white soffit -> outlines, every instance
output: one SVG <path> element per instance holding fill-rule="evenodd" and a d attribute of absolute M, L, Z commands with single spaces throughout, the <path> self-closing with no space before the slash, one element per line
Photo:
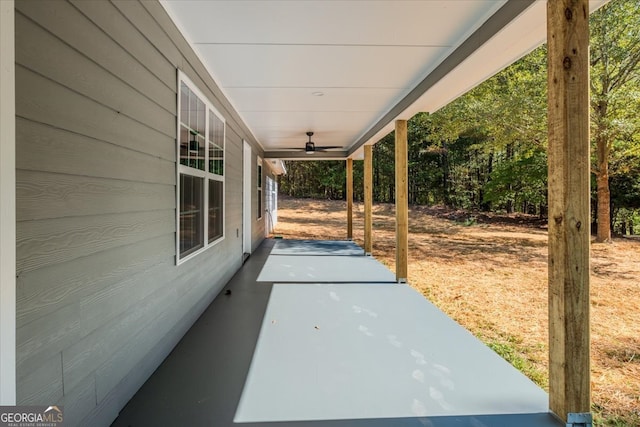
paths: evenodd
<path fill-rule="evenodd" d="M 162 4 L 256 138 L 272 158 L 270 151 L 304 146 L 307 131 L 313 131 L 315 144 L 338 146 L 352 154 L 364 144 L 375 143 L 393 129 L 393 119 L 409 118 L 419 111 L 435 111 L 533 49 L 544 40 L 546 32 L 546 1 L 536 1 L 457 66 L 423 93 L 416 93 L 416 87 L 499 10 L 508 3 L 515 9 L 524 8 L 532 0 L 415 0 L 302 0 L 298 1 L 252 0 L 210 1 L 204 0 L 161 0 Z M 301 152 L 289 151 L 281 156 L 290 158 Z M 605 1 L 599 0 L 590 2 L 597 7 Z M 406 102 L 408 96 L 415 101 Z"/>
<path fill-rule="evenodd" d="M 392 108 L 461 43 L 502 6 L 506 0 L 440 0 L 418 1 L 385 0 L 371 1 L 365 0 L 343 1 L 320 0 L 298 1 L 211 1 L 161 0 L 162 4 L 256 138 L 268 151 L 288 147 L 304 147 L 307 131 L 314 131 L 313 141 L 318 145 L 337 145 L 346 150 Z"/>

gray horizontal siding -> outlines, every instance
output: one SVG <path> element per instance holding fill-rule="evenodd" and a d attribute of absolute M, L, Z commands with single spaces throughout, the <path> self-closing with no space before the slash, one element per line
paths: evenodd
<path fill-rule="evenodd" d="M 172 258 L 175 251 L 175 241 L 173 235 L 163 235 L 158 237 L 124 246 L 117 247 L 96 255 L 85 256 L 65 263 L 59 263 L 21 274 L 17 279 L 17 327 L 20 328 L 35 320 L 58 310 L 66 305 L 77 303 L 88 296 L 99 293 L 104 289 L 110 289 L 126 281 L 138 272 L 151 269 L 164 259 Z"/>
<path fill-rule="evenodd" d="M 108 425 L 242 264 L 242 140 L 250 141 L 256 154 L 261 151 L 244 124 L 157 2 L 119 1 L 71 1 L 39 2 L 16 0 L 17 268 L 17 355 L 19 404 L 64 404 L 67 425 Z M 175 265 L 176 201 L 176 70 L 183 70 L 224 116 L 227 124 L 225 183 L 225 239 L 180 266 Z M 256 245 L 262 237 L 254 227 Z"/>
<path fill-rule="evenodd" d="M 136 304 L 135 310 L 128 310 L 118 317 L 102 323 L 99 328 L 94 331 L 63 351 L 63 376 L 65 386 L 74 387 L 87 375 L 93 375 L 97 368 L 109 359 L 117 350 L 123 346 L 122 337 L 128 337 L 127 341 L 134 341 L 136 336 L 148 323 L 145 319 L 153 319 L 168 309 L 179 298 L 178 288 L 171 286 L 166 286 Z"/>
<path fill-rule="evenodd" d="M 163 210 L 165 211 L 155 211 L 50 219 L 35 221 L 18 222 L 16 231 L 17 275 L 42 267 L 71 260 L 94 253 L 175 232 L 175 211 Z"/>
<path fill-rule="evenodd" d="M 18 1 L 16 5 L 16 9 L 66 43 L 117 76 L 133 85 L 148 96 L 169 108 L 170 98 L 166 98 L 171 91 L 175 92 L 176 76 L 170 62 L 147 41 L 132 24 L 106 1 L 68 3 L 63 1 L 47 2 L 38 2 Z M 92 10 L 91 19 L 87 18 L 86 13 Z M 103 27 L 95 24 L 102 23 Z"/>
<path fill-rule="evenodd" d="M 175 140 L 163 132 L 135 120 L 119 112 L 28 69 L 17 64 L 16 69 L 16 87 L 22 90 L 16 98 L 16 113 L 18 117 L 45 124 L 144 153 L 155 155 L 168 160 L 175 160 Z"/>
<path fill-rule="evenodd" d="M 93 420 L 89 420 L 84 423 L 78 420 L 82 420 L 96 408 L 96 397 L 95 376 L 88 376 L 75 388 L 66 387 L 64 390 L 64 396 L 59 400 L 60 404 L 64 406 L 65 421 L 69 420 L 74 424 L 82 426 L 97 425 L 106 425 L 106 423 L 101 424 L 97 422 L 92 424 Z"/>
<path fill-rule="evenodd" d="M 22 380 L 28 376 L 49 360 L 55 357 L 81 337 L 81 331 L 79 311 L 79 304 L 69 304 L 44 316 L 38 318 L 28 324 L 16 329 L 17 395 L 25 395 L 24 389 L 25 385 Z M 19 400 L 17 404 L 23 404 Z"/>
<path fill-rule="evenodd" d="M 56 37 L 51 37 L 49 32 L 32 21 L 19 14 L 16 17 L 16 25 L 21 25 L 30 35 L 23 44 L 23 48 L 16 54 L 16 60 L 23 66 L 37 73 L 44 75 L 64 86 L 135 120 L 145 124 L 169 136 L 173 136 L 175 129 L 175 108 L 167 108 L 171 104 L 167 103 L 163 106 L 148 98 L 141 92 L 80 52 L 74 49 Z M 175 100 L 175 92 L 168 91 L 168 100 Z M 51 68 L 52 62 L 58 65 Z M 84 33 L 83 37 L 92 37 Z"/>
<path fill-rule="evenodd" d="M 16 151 L 16 165 L 19 170 L 45 171 L 55 173 L 116 179 L 169 185 L 174 186 L 176 181 L 175 168 L 175 140 L 171 140 L 172 160 L 168 160 L 162 156 L 145 153 L 133 149 L 136 140 L 128 139 L 132 146 L 126 147 L 85 135 L 20 118 L 16 119 L 16 138 L 20 141 L 28 141 L 28 144 L 18 145 Z M 169 152 L 165 147 L 164 139 L 155 139 L 155 146 L 167 157 Z"/>
<path fill-rule="evenodd" d="M 17 177 L 19 184 L 18 190 L 21 195 L 20 211 L 16 213 L 23 221 L 106 214 L 132 212 L 140 212 L 150 210 L 175 210 L 176 198 L 174 192 L 175 184 L 171 185 L 112 179 L 26 170 L 20 170 Z"/>
<path fill-rule="evenodd" d="M 34 370 L 24 377 L 20 379 L 21 385 L 17 399 L 27 405 L 34 405 L 47 404 L 44 402 L 55 402 L 60 400 L 63 396 L 62 369 L 61 353 L 56 353 L 53 357 L 42 363 Z"/>

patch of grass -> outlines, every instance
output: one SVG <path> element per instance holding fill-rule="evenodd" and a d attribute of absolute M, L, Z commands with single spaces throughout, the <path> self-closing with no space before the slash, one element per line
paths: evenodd
<path fill-rule="evenodd" d="M 517 337 L 498 333 L 497 335 L 492 337 L 480 336 L 485 344 L 543 389 L 548 390 L 548 378 L 545 372 L 541 370 L 527 357 L 528 349 L 522 345 L 522 341 Z M 640 411 L 621 414 L 616 414 L 608 413 L 605 408 L 595 403 L 592 405 L 593 421 L 594 427 L 621 427 L 640 426 Z M 492 326 L 488 326 L 487 330 L 495 334 L 496 332 Z"/>
<path fill-rule="evenodd" d="M 473 226 L 477 225 L 477 218 L 474 216 L 469 216 L 463 221 L 458 221 L 457 223 L 461 225 L 466 227 Z"/>
<path fill-rule="evenodd" d="M 640 426 L 640 409 L 637 413 L 613 414 L 607 413 L 605 409 L 601 406 L 596 404 L 592 404 L 593 424 L 596 427 L 621 427 Z"/>
<path fill-rule="evenodd" d="M 527 357 L 528 349 L 522 346 L 521 340 L 514 336 L 504 335 L 490 338 L 481 337 L 485 344 L 493 350 L 504 359 L 543 389 L 548 390 L 548 378 L 545 372 L 540 369 Z"/>

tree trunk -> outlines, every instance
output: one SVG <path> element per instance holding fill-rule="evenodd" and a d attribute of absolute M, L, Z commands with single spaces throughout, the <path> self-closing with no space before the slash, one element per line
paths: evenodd
<path fill-rule="evenodd" d="M 597 176 L 597 233 L 596 242 L 611 242 L 610 208 L 610 192 L 608 182 L 608 171 L 603 171 L 603 165 L 600 165 L 600 170 Z"/>
<path fill-rule="evenodd" d="M 512 184 L 510 182 L 508 185 L 508 189 L 510 194 L 509 198 L 506 202 L 506 210 L 507 214 L 509 214 L 513 213 L 514 209 L 512 197 L 511 192 L 512 188 Z M 506 147 L 506 159 L 509 163 L 513 160 L 514 156 L 514 147 L 513 143 L 509 143 Z"/>
<path fill-rule="evenodd" d="M 609 172 L 609 166 L 608 162 L 609 156 L 609 149 L 608 140 L 603 129 L 598 126 L 598 135 L 596 136 L 597 152 L 597 171 L 596 175 L 597 181 L 597 234 L 596 241 L 601 243 L 604 242 L 611 242 L 611 226 L 610 203 Z M 607 101 L 601 101 L 596 108 L 596 113 L 598 117 L 597 122 L 599 125 L 603 123 L 607 113 Z"/>
<path fill-rule="evenodd" d="M 448 149 L 446 144 L 443 140 L 442 147 L 442 156 L 441 160 L 443 172 L 442 179 L 443 201 L 446 206 L 451 206 L 450 200 L 449 177 L 449 168 Z"/>

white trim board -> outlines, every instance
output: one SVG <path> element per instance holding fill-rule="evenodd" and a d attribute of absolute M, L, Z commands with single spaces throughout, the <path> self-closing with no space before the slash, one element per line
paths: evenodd
<path fill-rule="evenodd" d="M 0 198 L 1 202 L 0 207 L 0 405 L 16 405 L 16 279 L 16 245 L 15 160 L 15 45 L 14 0 L 0 1 L 0 69 Z"/>
<path fill-rule="evenodd" d="M 253 164 L 251 160 L 252 158 L 252 150 L 251 146 L 247 141 L 243 141 L 243 253 L 248 254 L 252 254 L 252 215 L 253 211 L 252 206 L 252 178 Z"/>

